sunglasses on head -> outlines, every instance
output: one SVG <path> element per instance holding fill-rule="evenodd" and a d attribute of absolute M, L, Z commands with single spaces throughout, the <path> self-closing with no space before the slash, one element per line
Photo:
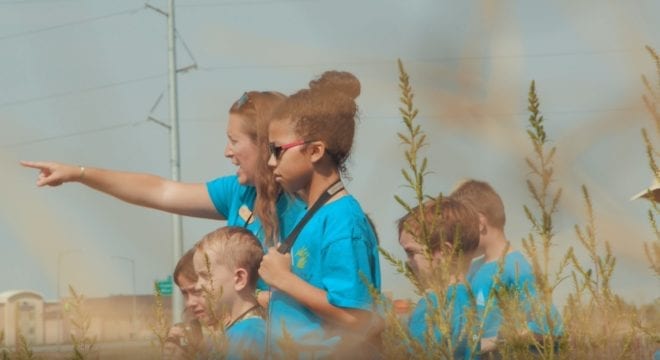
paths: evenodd
<path fill-rule="evenodd" d="M 268 144 L 269 149 L 270 153 L 271 154 L 277 159 L 279 159 L 283 152 L 288 149 L 309 143 L 309 141 L 300 140 L 289 143 L 277 146 L 273 143 L 272 142 Z"/>
<path fill-rule="evenodd" d="M 246 91 L 236 102 L 236 107 L 239 108 L 243 107 L 246 104 L 250 102 L 250 98 L 248 93 Z"/>

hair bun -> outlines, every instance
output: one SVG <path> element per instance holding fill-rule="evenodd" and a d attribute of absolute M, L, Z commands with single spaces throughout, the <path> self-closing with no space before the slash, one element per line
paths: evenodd
<path fill-rule="evenodd" d="M 314 92 L 337 92 L 342 93 L 354 100 L 360 95 L 361 86 L 359 81 L 352 73 L 343 71 L 336 71 L 327 71 L 322 74 L 320 78 L 310 81 L 309 86 L 310 90 Z"/>

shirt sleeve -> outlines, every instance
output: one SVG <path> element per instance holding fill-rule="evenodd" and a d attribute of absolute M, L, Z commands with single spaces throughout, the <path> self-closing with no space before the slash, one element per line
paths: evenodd
<path fill-rule="evenodd" d="M 334 306 L 367 310 L 372 310 L 373 301 L 369 290 L 369 286 L 375 286 L 376 276 L 372 257 L 372 250 L 368 242 L 361 238 L 353 236 L 348 236 L 332 242 L 322 250 L 322 263 L 321 267 L 323 274 L 322 282 L 327 292 L 328 301 Z"/>
<path fill-rule="evenodd" d="M 223 215 L 227 219 L 229 215 L 229 210 L 231 205 L 232 197 L 238 189 L 237 188 L 238 183 L 235 176 L 227 176 L 225 177 L 221 177 L 210 181 L 206 183 L 208 193 L 211 200 L 219 214 Z"/>

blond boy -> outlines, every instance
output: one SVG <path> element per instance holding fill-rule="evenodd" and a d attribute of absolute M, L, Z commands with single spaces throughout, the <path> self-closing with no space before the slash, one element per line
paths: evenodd
<path fill-rule="evenodd" d="M 215 332 L 224 329 L 228 347 L 218 350 L 214 344 L 209 344 L 211 357 L 224 355 L 226 359 L 264 358 L 266 329 L 261 310 L 254 295 L 258 276 L 258 270 L 263 254 L 262 248 L 256 237 L 249 231 L 240 227 L 222 227 L 208 234 L 197 243 L 193 261 L 194 268 L 198 277 L 197 286 L 206 295 L 207 303 L 203 309 L 197 311 L 195 315 Z"/>

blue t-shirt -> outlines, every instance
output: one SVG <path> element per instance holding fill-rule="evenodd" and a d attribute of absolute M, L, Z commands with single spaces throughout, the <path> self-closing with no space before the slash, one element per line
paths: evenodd
<path fill-rule="evenodd" d="M 266 330 L 266 324 L 262 317 L 251 317 L 237 322 L 226 330 L 226 335 L 228 342 L 227 360 L 237 360 L 249 358 L 254 359 L 263 359 L 265 356 Z"/>
<path fill-rule="evenodd" d="M 241 185 L 236 175 L 221 177 L 206 183 L 209 196 L 217 211 L 227 219 L 227 226 L 236 226 L 245 227 L 253 233 L 261 242 L 264 247 L 264 251 L 267 251 L 264 241 L 264 233 L 260 221 L 253 214 L 250 219 L 256 199 L 256 188 L 253 186 Z M 284 239 L 293 229 L 306 209 L 306 204 L 302 201 L 289 195 L 283 194 L 277 199 L 276 208 L 279 220 L 280 238 Z"/>
<path fill-rule="evenodd" d="M 265 242 L 263 230 L 259 219 L 252 214 L 257 195 L 255 186 L 240 185 L 236 174 L 215 179 L 206 183 L 209 196 L 217 211 L 227 219 L 227 226 L 238 226 L 247 228 L 259 239 L 263 247 L 264 252 L 267 252 L 268 246 Z M 284 239 L 293 229 L 306 210 L 306 204 L 299 199 L 283 193 L 277 199 L 276 206 L 279 222 L 279 239 Z M 256 285 L 257 289 L 267 290 L 268 286 L 259 278 Z"/>
<path fill-rule="evenodd" d="M 513 251 L 505 256 L 500 280 L 500 284 L 519 298 L 527 316 L 527 325 L 532 332 L 539 334 L 545 334 L 550 332 L 551 325 L 543 319 L 541 326 L 533 314 L 532 303 L 538 301 L 535 286 L 535 280 L 531 266 L 522 254 L 518 251 Z M 496 337 L 503 321 L 502 313 L 493 296 L 493 306 L 484 314 L 486 306 L 494 284 L 494 278 L 498 272 L 498 261 L 487 262 L 482 257 L 473 261 L 467 277 L 474 295 L 478 312 L 484 324 L 483 338 Z M 560 335 L 563 331 L 563 325 L 559 314 L 553 304 L 550 311 L 553 322 L 552 327 L 554 335 Z"/>
<path fill-rule="evenodd" d="M 299 234 L 291 250 L 292 272 L 306 282 L 327 292 L 327 299 L 330 304 L 339 307 L 372 311 L 374 303 L 369 292 L 366 282 L 380 291 L 381 282 L 377 241 L 373 230 L 359 204 L 352 196 L 346 195 L 321 207 L 312 217 Z M 338 332 L 332 324 L 326 323 L 314 313 L 283 292 L 274 290 L 269 304 L 271 333 L 272 337 L 270 342 L 275 353 L 279 353 L 278 344 L 284 335 L 283 327 L 301 351 L 301 358 L 326 356 L 339 341 L 341 336 L 351 336 L 346 331 Z"/>
<path fill-rule="evenodd" d="M 225 359 L 230 360 L 253 359 L 264 359 L 266 346 L 266 322 L 261 316 L 255 316 L 240 320 L 225 330 L 223 341 L 219 342 L 218 334 L 209 334 L 206 338 L 206 349 L 202 352 L 198 353 L 195 359 Z"/>
<path fill-rule="evenodd" d="M 418 342 L 424 349 L 428 351 L 432 349 L 433 343 L 437 346 L 441 342 L 443 335 L 439 327 L 441 319 L 450 319 L 451 323 L 451 342 L 454 349 L 454 358 L 471 358 L 467 338 L 469 331 L 464 331 L 467 321 L 467 313 L 471 307 L 469 295 L 466 286 L 462 284 L 449 285 L 446 294 L 446 301 L 443 307 L 447 308 L 440 314 L 437 294 L 433 292 L 428 292 L 425 296 L 420 299 L 413 311 L 408 322 L 408 330 L 412 339 Z M 429 336 L 432 343 L 427 343 L 427 336 Z M 431 326 L 433 327 L 433 333 L 430 332 Z"/>

